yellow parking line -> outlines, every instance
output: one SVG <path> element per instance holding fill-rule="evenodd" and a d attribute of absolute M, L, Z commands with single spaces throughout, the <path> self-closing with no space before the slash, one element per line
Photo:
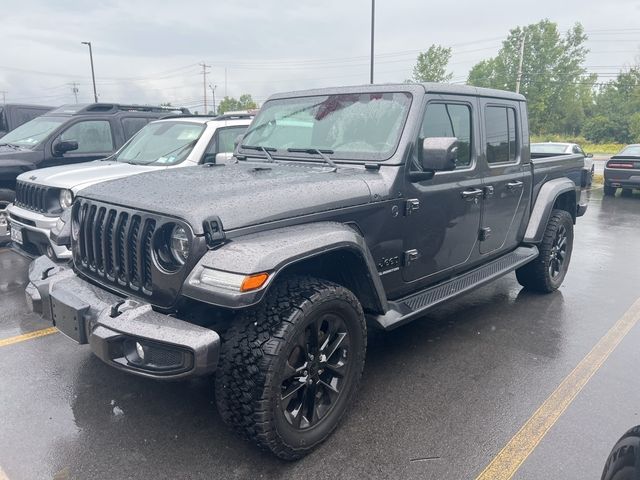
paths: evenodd
<path fill-rule="evenodd" d="M 32 339 L 52 334 L 58 332 L 57 328 L 53 327 L 42 329 L 31 332 L 24 334 L 0 340 L 0 347 L 2 347 Z M 3 478 L 0 475 L 0 480 Z"/>
<path fill-rule="evenodd" d="M 625 336 L 636 324 L 640 318 L 640 298 L 631 307 L 598 342 L 593 348 L 545 401 L 475 480 L 507 480 L 512 478 L 522 464 L 534 450 L 547 433 L 560 417 Z"/>

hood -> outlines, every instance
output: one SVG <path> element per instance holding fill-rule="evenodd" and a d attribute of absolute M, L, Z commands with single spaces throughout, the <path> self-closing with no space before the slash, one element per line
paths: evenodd
<path fill-rule="evenodd" d="M 89 162 L 45 168 L 29 172 L 18 177 L 20 181 L 58 188 L 71 189 L 75 192 L 90 185 L 127 176 L 165 168 L 165 167 L 133 165 L 127 163 L 111 161 L 102 161 L 98 160 Z"/>
<path fill-rule="evenodd" d="M 33 150 L 25 148 L 21 149 L 17 149 L 7 146 L 0 146 L 0 168 L 8 168 L 16 166 L 22 166 L 26 169 L 33 168 L 35 163 L 41 161 L 44 155 L 42 150 Z M 2 143 L 0 138 L 0 144 Z"/>
<path fill-rule="evenodd" d="M 338 172 L 329 172 L 325 166 L 288 163 L 239 163 L 215 167 L 203 166 L 186 167 L 172 171 L 153 172 L 94 185 L 82 191 L 82 197 L 184 219 L 190 224 L 196 234 L 202 234 L 202 221 L 215 214 L 221 219 L 224 231 L 324 211 L 365 204 L 371 201 L 370 190 L 363 177 L 368 174 L 361 170 L 341 167 Z"/>

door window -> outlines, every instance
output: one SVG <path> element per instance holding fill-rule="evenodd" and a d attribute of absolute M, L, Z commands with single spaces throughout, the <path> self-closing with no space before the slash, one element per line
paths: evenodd
<path fill-rule="evenodd" d="M 233 152 L 235 139 L 246 131 L 247 126 L 239 126 L 235 127 L 219 128 L 213 141 L 209 145 L 205 153 L 207 154 L 228 153 Z"/>
<path fill-rule="evenodd" d="M 456 137 L 458 140 L 458 157 L 456 163 L 456 168 L 464 168 L 469 166 L 472 160 L 471 143 L 471 111 L 468 105 L 449 103 L 430 103 L 427 107 L 421 129 L 421 138 L 444 137 Z"/>
<path fill-rule="evenodd" d="M 70 127 L 60 135 L 60 140 L 73 140 L 78 142 L 78 149 L 73 151 L 73 153 L 101 153 L 113 151 L 113 143 L 110 125 L 108 121 L 104 120 L 92 120 L 79 122 Z"/>
<path fill-rule="evenodd" d="M 146 118 L 136 117 L 131 117 L 122 119 L 122 124 L 125 136 L 125 140 L 129 139 L 150 121 Z"/>
<path fill-rule="evenodd" d="M 514 109 L 508 107 L 488 106 L 485 112 L 486 136 L 486 144 L 487 162 L 490 164 L 515 162 L 517 157 L 516 115 Z"/>

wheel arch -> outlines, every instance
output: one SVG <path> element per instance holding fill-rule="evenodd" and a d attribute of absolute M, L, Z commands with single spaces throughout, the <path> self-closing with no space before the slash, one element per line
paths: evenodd
<path fill-rule="evenodd" d="M 558 209 L 567 211 L 571 216 L 575 224 L 577 213 L 577 187 L 573 181 L 566 177 L 548 181 L 541 188 L 535 201 L 524 237 L 523 242 L 527 244 L 539 244 L 542 240 L 547 223 L 553 210 Z"/>
<path fill-rule="evenodd" d="M 335 282 L 351 290 L 361 303 L 364 310 L 368 313 L 382 314 L 388 310 L 387 299 L 372 256 L 361 234 L 348 225 L 334 222 L 317 222 L 317 223 L 285 227 L 264 232 L 233 238 L 228 244 L 205 253 L 183 285 L 183 295 L 213 305 L 234 309 L 244 308 L 260 303 L 266 294 L 279 279 L 288 274 L 307 275 Z M 264 272 L 270 274 L 267 283 L 259 290 L 243 293 L 220 290 L 198 286 L 197 277 L 205 268 L 248 275 Z"/>

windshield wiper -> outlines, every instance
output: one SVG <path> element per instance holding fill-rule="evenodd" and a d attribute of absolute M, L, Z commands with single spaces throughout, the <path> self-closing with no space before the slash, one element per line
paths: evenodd
<path fill-rule="evenodd" d="M 264 152 L 267 157 L 269 162 L 273 163 L 275 161 L 274 160 L 270 152 L 275 152 L 278 150 L 275 148 L 271 147 L 257 146 L 245 145 L 241 145 L 241 148 L 244 149 L 260 151 Z"/>
<path fill-rule="evenodd" d="M 337 171 L 338 167 L 337 164 L 326 154 L 333 154 L 335 151 L 328 149 L 306 148 L 288 148 L 287 151 L 293 153 L 301 153 L 316 154 L 320 156 L 329 166 L 331 166 L 334 172 Z"/>
<path fill-rule="evenodd" d="M 17 149 L 21 149 L 21 147 L 17 145 L 9 143 L 0 143 L 0 147 L 2 147 L 7 146 L 17 150 Z"/>

